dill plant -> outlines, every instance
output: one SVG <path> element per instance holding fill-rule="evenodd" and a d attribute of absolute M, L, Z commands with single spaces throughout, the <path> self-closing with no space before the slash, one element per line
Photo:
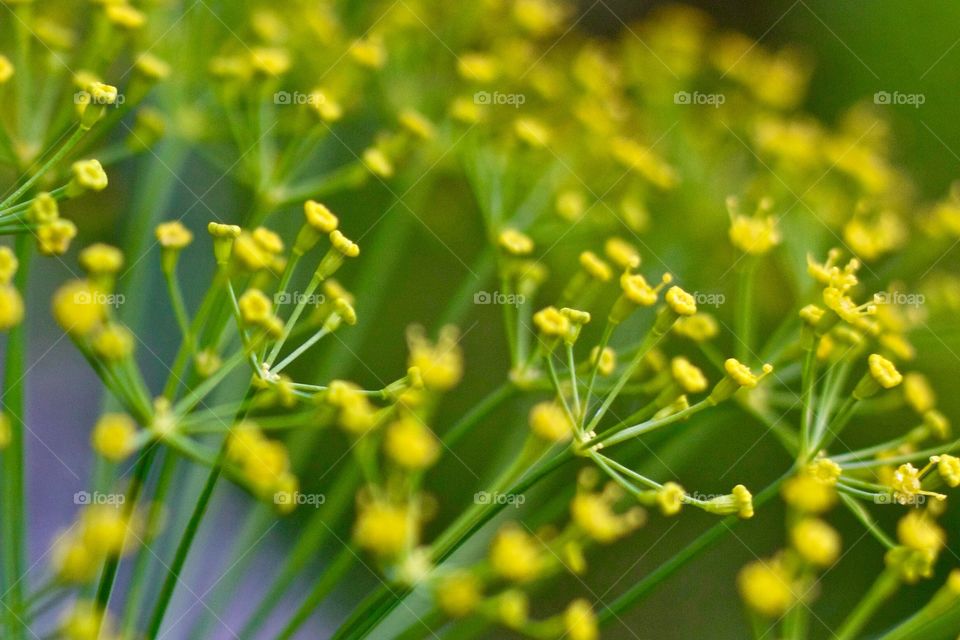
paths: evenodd
<path fill-rule="evenodd" d="M 932 205 L 914 203 L 907 178 L 889 161 L 885 122 L 875 111 L 858 104 L 833 128 L 799 112 L 810 67 L 793 49 L 772 50 L 682 7 L 663 9 L 609 41 L 581 32 L 571 6 L 549 0 L 442 2 L 148 2 L 7 1 L 0 29 L 0 150 L 5 188 L 0 211 L 0 327 L 5 333 L 2 420 L 2 622 L 4 638 L 316 637 L 310 618 L 334 597 L 342 610 L 357 566 L 378 576 L 372 591 L 333 621 L 332 638 L 498 636 L 508 630 L 531 638 L 629 636 L 629 612 L 669 578 L 775 500 L 785 504 L 784 541 L 722 581 L 740 594 L 756 637 L 818 636 L 819 579 L 844 557 L 833 512 L 849 511 L 883 560 L 883 570 L 829 637 L 860 638 L 885 602 L 935 573 L 948 537 L 938 522 L 960 477 L 958 447 L 929 380 L 908 368 L 924 359 L 909 337 L 928 317 L 906 301 L 921 284 L 930 314 L 955 308 L 955 276 L 943 271 L 923 282 L 941 239 L 960 230 L 960 199 L 955 193 Z M 117 497 L 114 504 L 84 505 L 36 563 L 27 558 L 24 439 L 33 429 L 26 409 L 29 273 L 55 260 L 74 273 L 52 295 L 52 316 L 104 386 L 104 411 L 88 429 L 97 464 L 88 488 Z M 479 215 L 485 244 L 475 258 L 453 256 L 468 272 L 441 312 L 406 330 L 407 368 L 395 372 L 373 359 L 363 363 L 382 384 L 371 389 L 344 378 L 347 366 L 330 358 L 357 348 L 361 327 L 388 319 L 376 312 L 392 265 L 417 246 L 398 240 L 397 216 L 416 218 L 443 245 L 417 210 L 454 193 L 452 217 Z M 696 490 L 671 473 L 648 473 L 649 461 L 688 443 L 724 407 L 783 447 L 780 475 L 723 481 L 723 468 Z M 574 587 L 548 599 L 544 588 L 564 575 L 584 576 L 595 547 L 620 543 L 629 563 L 655 543 L 643 530 L 654 519 L 683 518 L 695 509 L 719 520 L 683 546 L 668 537 L 669 559 L 605 598 Z M 430 470 L 507 408 L 520 445 L 486 461 L 493 476 L 468 505 L 446 515 L 437 501 L 463 505 L 463 488 L 433 485 Z M 224 540 L 222 575 L 199 596 L 184 581 L 225 482 L 243 490 L 248 511 Z M 954 568 L 929 600 L 917 597 L 913 615 L 876 632 L 883 638 L 944 637 L 960 627 L 960 572 Z M 225 613 L 266 526 L 295 513 L 289 540 L 244 617 Z M 471 369 L 466 326 L 494 286 L 509 363 L 496 371 Z M 126 223 L 124 239 L 89 238 L 71 217 L 88 197 L 102 192 Z M 182 213 L 166 204 L 196 163 L 210 164 L 224 176 Z M 172 322 L 162 330 L 180 345 L 169 361 L 154 354 L 144 312 L 168 304 Z M 444 404 L 470 376 L 494 381 L 490 393 L 450 420 Z M 393 202 L 363 229 L 355 195 L 383 187 Z M 347 461 L 317 485 L 304 476 L 321 444 Z M 216 186 L 238 195 L 244 210 L 219 212 L 204 201 Z M 878 411 L 896 416 L 898 432 L 863 442 Z M 170 605 L 186 589 L 203 605 L 197 616 Z M 733 307 L 703 308 L 717 285 L 727 290 Z M 187 251 L 209 256 L 207 271 L 181 264 Z M 113 195 L 110 175 L 130 176 L 127 196 Z M 148 273 L 158 273 L 166 291 L 145 291 Z M 880 512 L 898 512 L 894 531 L 881 522 Z"/>

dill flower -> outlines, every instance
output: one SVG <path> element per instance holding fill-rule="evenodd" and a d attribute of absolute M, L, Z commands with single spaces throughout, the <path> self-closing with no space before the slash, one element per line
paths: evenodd
<path fill-rule="evenodd" d="M 252 272 L 259 271 L 270 267 L 275 256 L 254 239 L 253 235 L 247 232 L 241 232 L 233 242 L 232 255 L 242 269 Z"/>
<path fill-rule="evenodd" d="M 417 111 L 410 109 L 405 109 L 398 115 L 398 120 L 402 127 L 421 140 L 431 140 L 436 137 L 436 131 L 433 124 L 427 118 Z"/>
<path fill-rule="evenodd" d="M 268 297 L 263 292 L 258 289 L 249 289 L 240 296 L 238 303 L 241 316 L 246 324 L 258 326 L 263 325 L 266 321 L 272 317 L 272 303 Z"/>
<path fill-rule="evenodd" d="M 134 7 L 124 3 L 108 4 L 105 8 L 106 16 L 111 23 L 119 27 L 130 30 L 134 30 L 142 28 L 145 24 L 147 20 L 146 15 L 141 12 Z"/>
<path fill-rule="evenodd" d="M 837 492 L 833 483 L 823 481 L 813 474 L 807 471 L 803 471 L 786 481 L 781 490 L 781 494 L 785 502 L 802 512 L 814 514 L 824 512 L 830 509 L 837 501 Z"/>
<path fill-rule="evenodd" d="M 776 558 L 768 561 L 760 560 L 750 563 L 742 569 L 738 576 L 737 582 L 741 596 L 749 607 L 764 616 L 772 618 L 779 617 L 789 609 L 797 598 L 792 587 L 792 578 L 781 560 Z"/>
<path fill-rule="evenodd" d="M 506 228 L 501 231 L 497 239 L 498 245 L 506 252 L 511 255 L 518 256 L 523 256 L 528 255 L 534 250 L 534 243 L 528 236 L 517 230 L 512 228 Z"/>
<path fill-rule="evenodd" d="M 134 336 L 125 326 L 115 323 L 106 323 L 95 335 L 92 345 L 95 353 L 107 361 L 118 361 L 128 357 L 134 352 Z"/>
<path fill-rule="evenodd" d="M 915 583 L 922 578 L 932 578 L 934 565 L 938 556 L 936 551 L 929 549 L 921 550 L 902 545 L 891 549 L 884 555 L 884 561 L 889 568 L 897 572 L 900 579 L 909 584 Z"/>
<path fill-rule="evenodd" d="M 292 64 L 292 60 L 289 52 L 281 48 L 273 47 L 257 47 L 250 51 L 250 61 L 254 70 L 263 74 L 271 76 L 279 76 L 285 74 L 290 68 Z"/>
<path fill-rule="evenodd" d="M 150 52 L 145 52 L 138 55 L 135 61 L 135 69 L 149 80 L 154 82 L 162 80 L 168 77 L 172 71 L 169 64 Z"/>
<path fill-rule="evenodd" d="M 501 623 L 508 628 L 513 629 L 518 629 L 527 623 L 529 614 L 529 601 L 527 595 L 518 589 L 509 589 L 500 594 L 496 601 L 496 610 L 497 616 Z"/>
<path fill-rule="evenodd" d="M 586 197 L 582 191 L 576 190 L 567 190 L 558 194 L 555 205 L 555 209 L 560 217 L 568 221 L 573 222 L 578 220 L 583 217 L 587 210 L 587 206 Z"/>
<path fill-rule="evenodd" d="M 337 228 L 329 234 L 329 238 L 334 249 L 345 257 L 353 258 L 358 256 L 360 252 L 360 248 L 357 244 L 350 240 Z"/>
<path fill-rule="evenodd" d="M 400 466 L 410 470 L 422 470 L 432 465 L 440 455 L 440 444 L 433 432 L 418 419 L 412 416 L 406 416 L 386 427 L 384 446 L 387 455 Z"/>
<path fill-rule="evenodd" d="M 589 276 L 600 282 L 608 282 L 613 276 L 613 272 L 610 266 L 595 254 L 589 251 L 583 251 L 579 257 L 579 264 Z"/>
<path fill-rule="evenodd" d="M 696 314 L 697 310 L 695 298 L 693 296 L 677 286 L 672 286 L 665 295 L 665 301 L 670 309 L 678 316 L 692 316 Z"/>
<path fill-rule="evenodd" d="M 528 420 L 532 432 L 538 437 L 549 442 L 566 442 L 573 436 L 573 426 L 564 409 L 552 402 L 541 402 L 534 405 L 530 411 Z"/>
<path fill-rule="evenodd" d="M 438 606 L 448 615 L 454 618 L 466 617 L 475 611 L 483 596 L 481 582 L 474 574 L 468 571 L 456 571 L 442 578 L 436 587 L 435 596 Z"/>
<path fill-rule="evenodd" d="M 605 255 L 622 271 L 628 271 L 638 268 L 641 263 L 641 257 L 639 251 L 630 243 L 616 236 L 612 236 L 605 241 L 604 246 Z"/>
<path fill-rule="evenodd" d="M 359 546 L 379 556 L 388 558 L 397 556 L 402 552 L 413 535 L 408 509 L 403 506 L 394 505 L 379 501 L 372 501 L 361 506 L 353 531 L 354 539 Z"/>
<path fill-rule="evenodd" d="M 106 315 L 106 309 L 104 305 L 104 295 L 87 280 L 72 280 L 61 286 L 54 295 L 52 305 L 53 315 L 60 326 L 68 333 L 84 336 L 90 334 L 101 325 Z"/>
<path fill-rule="evenodd" d="M 661 489 L 656 492 L 655 497 L 656 502 L 664 516 L 671 516 L 679 513 L 686 495 L 683 487 L 676 483 L 671 481 L 664 484 Z"/>
<path fill-rule="evenodd" d="M 541 122 L 533 118 L 524 117 L 519 118 L 514 121 L 513 131 L 518 139 L 533 148 L 542 148 L 546 147 L 550 144 L 552 135 L 550 129 Z"/>
<path fill-rule="evenodd" d="M 553 338 L 559 338 L 564 337 L 569 334 L 571 327 L 570 319 L 553 306 L 549 306 L 533 314 L 533 321 L 538 330 L 545 336 Z"/>
<path fill-rule="evenodd" d="M 897 522 L 897 537 L 901 544 L 916 550 L 938 552 L 944 545 L 946 541 L 946 532 L 935 523 L 933 519 L 920 510 L 913 509 Z"/>
<path fill-rule="evenodd" d="M 437 343 L 432 343 L 428 340 L 422 327 L 413 326 L 407 330 L 407 341 L 409 350 L 408 367 L 418 368 L 425 388 L 440 392 L 450 390 L 459 383 L 463 375 L 463 354 L 459 343 L 459 331 L 454 327 L 449 325 L 441 329 Z"/>
<path fill-rule="evenodd" d="M 458 56 L 457 65 L 457 70 L 460 76 L 468 80 L 480 83 L 489 83 L 496 79 L 499 73 L 498 65 L 495 58 L 487 54 L 475 52 L 468 52 Z"/>
<path fill-rule="evenodd" d="M 677 335 L 686 338 L 695 342 L 704 342 L 713 338 L 718 334 L 719 330 L 718 324 L 711 314 L 698 311 L 695 315 L 678 318 L 673 327 L 673 332 Z"/>
<path fill-rule="evenodd" d="M 67 188 L 67 194 L 72 197 L 79 195 L 87 191 L 103 191 L 108 185 L 108 177 L 101 164 L 98 160 L 93 159 L 74 162 L 71 169 L 72 178 Z"/>
<path fill-rule="evenodd" d="M 760 375 L 754 374 L 748 366 L 733 358 L 729 358 L 724 363 L 725 377 L 715 386 L 710 395 L 712 401 L 719 402 L 728 398 L 741 388 L 754 389 L 762 379 L 773 371 L 773 366 L 769 364 L 764 364 Z"/>
<path fill-rule="evenodd" d="M 583 599 L 578 599 L 573 601 L 568 605 L 563 614 L 563 619 L 565 634 L 571 640 L 597 640 L 599 636 L 599 625 L 595 614 L 589 602 Z"/>
<path fill-rule="evenodd" d="M 629 534 L 641 525 L 644 519 L 643 512 L 638 508 L 619 515 L 614 510 L 614 503 L 618 495 L 607 492 L 598 493 L 584 492 L 578 492 L 571 502 L 570 510 L 573 521 L 592 539 L 602 544 L 609 544 Z"/>
<path fill-rule="evenodd" d="M 385 65 L 387 58 L 387 51 L 380 39 L 376 37 L 355 40 L 350 46 L 349 54 L 354 61 L 363 66 L 373 69 L 379 69 Z"/>
<path fill-rule="evenodd" d="M 101 558 L 87 547 L 76 532 L 71 530 L 61 534 L 56 538 L 51 553 L 53 570 L 58 579 L 68 584 L 79 584 L 87 582 L 95 576 L 100 567 Z"/>
<path fill-rule="evenodd" d="M 8 447 L 12 440 L 13 436 L 13 429 L 9 415 L 3 412 L 0 412 L 0 451 L 2 451 Z"/>
<path fill-rule="evenodd" d="M 41 192 L 34 197 L 27 212 L 27 219 L 30 223 L 40 225 L 52 222 L 59 217 L 59 207 L 56 199 L 49 192 Z"/>
<path fill-rule="evenodd" d="M 841 550 L 841 543 L 839 534 L 824 521 L 813 518 L 804 518 L 794 525 L 791 530 L 790 535 L 793 546 L 804 559 L 812 564 L 822 567 L 828 567 L 836 562 Z"/>
<path fill-rule="evenodd" d="M 13 76 L 15 72 L 14 66 L 7 56 L 0 54 L 0 85 L 7 83 Z"/>
<path fill-rule="evenodd" d="M 776 220 L 772 217 L 754 218 L 741 215 L 737 215 L 732 218 L 729 234 L 731 242 L 740 250 L 751 255 L 761 255 L 767 253 L 780 242 L 781 238 L 780 234 L 776 227 Z"/>
<path fill-rule="evenodd" d="M 743 484 L 738 484 L 732 490 L 731 494 L 715 497 L 708 501 L 703 506 L 704 510 L 710 513 L 721 515 L 727 515 L 734 514 L 743 519 L 748 519 L 754 516 L 753 497 L 750 491 Z"/>
<path fill-rule="evenodd" d="M 84 600 L 78 600 L 72 604 L 60 623 L 58 636 L 64 640 L 98 640 L 102 638 L 109 639 L 114 638 L 113 631 L 113 622 L 108 613 L 93 602 Z"/>
<path fill-rule="evenodd" d="M 163 249 L 180 251 L 189 245 L 193 239 L 193 234 L 180 222 L 176 220 L 159 224 L 155 231 L 155 237 Z"/>
<path fill-rule="evenodd" d="M 64 219 L 56 219 L 49 222 L 40 224 L 36 232 L 38 250 L 44 255 L 52 256 L 64 254 L 69 249 L 70 243 L 77 233 L 77 228 L 72 221 Z"/>
<path fill-rule="evenodd" d="M 13 285 L 4 283 L 0 285 L 0 331 L 7 331 L 20 324 L 24 315 L 24 304 L 21 296 L 19 292 Z"/>
<path fill-rule="evenodd" d="M 91 438 L 93 449 L 99 454 L 110 461 L 119 462 L 129 456 L 134 449 L 137 432 L 136 425 L 132 418 L 126 414 L 116 413 L 107 413 L 102 416 L 95 425 Z"/>
<path fill-rule="evenodd" d="M 675 382 L 687 393 L 698 393 L 703 391 L 708 387 L 708 382 L 701 370 L 684 357 L 676 357 L 671 362 L 671 374 Z"/>
<path fill-rule="evenodd" d="M 602 376 L 609 376 L 614 372 L 617 362 L 616 352 L 611 347 L 606 347 L 601 351 L 599 346 L 592 348 L 590 355 L 590 365 L 597 367 L 597 373 Z"/>
<path fill-rule="evenodd" d="M 909 463 L 905 463 L 896 468 L 892 476 L 890 484 L 894 492 L 895 499 L 902 504 L 907 504 L 913 501 L 919 495 L 925 495 L 941 500 L 945 499 L 945 495 L 923 490 L 921 483 L 922 478 L 925 473 L 926 468 L 919 470 Z M 927 468 L 933 464 L 932 462 Z"/>
<path fill-rule="evenodd" d="M 496 574 L 510 581 L 523 583 L 531 581 L 539 576 L 544 567 L 544 560 L 540 544 L 530 535 L 514 524 L 507 524 L 502 527 L 495 537 L 490 547 L 489 558 L 491 567 Z"/>
<path fill-rule="evenodd" d="M 903 377 L 899 372 L 894 364 L 879 354 L 871 354 L 868 359 L 869 372 L 871 376 L 879 385 L 885 389 L 890 389 L 902 383 Z"/>
<path fill-rule="evenodd" d="M 955 488 L 960 485 L 960 458 L 953 456 L 944 454 L 936 457 L 938 471 L 948 486 Z M 930 461 L 934 461 L 933 457 Z"/>
<path fill-rule="evenodd" d="M 92 277 L 114 275 L 122 268 L 124 260 L 122 252 L 115 247 L 101 243 L 88 246 L 79 253 L 79 262 L 82 268 Z"/>
<path fill-rule="evenodd" d="M 384 151 L 377 147 L 371 147 L 364 150 L 361 156 L 364 164 L 371 173 L 384 179 L 388 179 L 392 177 L 395 171 L 393 164 L 390 159 Z"/>

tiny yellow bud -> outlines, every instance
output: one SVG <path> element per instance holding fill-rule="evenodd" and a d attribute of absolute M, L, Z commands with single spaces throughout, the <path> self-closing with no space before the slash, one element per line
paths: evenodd
<path fill-rule="evenodd" d="M 72 280 L 61 286 L 54 294 L 52 308 L 54 316 L 59 325 L 67 332 L 79 335 L 88 335 L 100 326 L 106 316 L 105 297 L 103 293 L 97 289 L 88 280 Z"/>
<path fill-rule="evenodd" d="M 130 330 L 120 324 L 108 323 L 102 327 L 93 339 L 93 348 L 96 354 L 107 361 L 119 361 L 131 355 L 134 349 L 134 337 Z"/>
<path fill-rule="evenodd" d="M 143 27 L 147 20 L 146 15 L 130 5 L 123 3 L 114 3 L 106 6 L 106 14 L 109 21 L 115 25 L 124 29 L 135 30 Z"/>
<path fill-rule="evenodd" d="M 353 532 L 354 538 L 359 546 L 381 557 L 395 557 L 403 551 L 412 535 L 410 516 L 407 508 L 377 501 L 361 506 Z"/>
<path fill-rule="evenodd" d="M 391 424 L 386 431 L 384 445 L 387 455 L 400 466 L 410 470 L 422 470 L 432 465 L 440 455 L 440 444 L 434 434 L 418 418 L 407 416 Z"/>
<path fill-rule="evenodd" d="M 24 306 L 22 298 L 19 292 L 12 284 L 0 284 L 0 331 L 6 331 L 20 324 L 24 315 Z"/>
<path fill-rule="evenodd" d="M 339 222 L 337 216 L 330 211 L 326 206 L 313 200 L 308 200 L 304 206 L 304 211 L 307 224 L 322 234 L 329 234 L 338 228 Z"/>
<path fill-rule="evenodd" d="M 132 418 L 126 414 L 114 413 L 103 414 L 95 426 L 91 438 L 93 449 L 100 455 L 113 462 L 120 462 L 131 454 L 135 446 L 137 432 L 136 425 Z"/>
<path fill-rule="evenodd" d="M 879 354 L 871 354 L 868 359 L 868 365 L 870 374 L 878 384 L 885 389 L 890 389 L 902 383 L 903 377 L 897 370 L 894 364 Z"/>
<path fill-rule="evenodd" d="M 565 337 L 569 332 L 571 327 L 571 323 L 568 317 L 564 315 L 553 306 L 549 306 L 533 314 L 533 321 L 539 331 L 545 335 L 551 337 Z"/>
<path fill-rule="evenodd" d="M 108 177 L 101 164 L 98 160 L 93 159 L 74 162 L 72 166 L 72 179 L 68 188 L 68 195 L 78 195 L 86 190 L 95 191 L 101 191 L 107 188 L 108 184 Z"/>
<path fill-rule="evenodd" d="M 677 286 L 672 286 L 665 295 L 665 300 L 670 309 L 679 316 L 691 316 L 696 314 L 697 308 L 695 299 L 693 296 Z"/>
<path fill-rule="evenodd" d="M 597 618 L 589 602 L 584 599 L 578 599 L 573 601 L 568 605 L 563 614 L 563 621 L 565 633 L 564 637 L 574 640 L 597 640 L 599 636 L 599 626 Z"/>
<path fill-rule="evenodd" d="M 329 238 L 332 245 L 339 253 L 346 257 L 353 258 L 357 257 L 360 253 L 360 249 L 358 245 L 350 240 L 337 228 L 329 234 Z"/>
<path fill-rule="evenodd" d="M 937 461 L 938 471 L 943 478 L 947 485 L 954 488 L 960 485 L 960 458 L 953 456 L 944 454 L 939 456 Z"/>
<path fill-rule="evenodd" d="M 240 296 L 238 303 L 241 316 L 245 323 L 252 325 L 261 325 L 269 319 L 272 315 L 272 304 L 269 298 L 263 292 L 258 289 L 249 289 Z"/>
<path fill-rule="evenodd" d="M 539 543 L 530 535 L 516 525 L 509 524 L 502 527 L 492 542 L 489 558 L 492 569 L 495 573 L 508 580 L 515 582 L 528 582 L 538 577 L 544 565 L 544 560 Z"/>
<path fill-rule="evenodd" d="M 159 224 L 155 231 L 156 238 L 163 249 L 181 250 L 190 244 L 193 239 L 193 233 L 177 220 Z"/>
<path fill-rule="evenodd" d="M 791 531 L 790 535 L 793 546 L 802 557 L 810 563 L 820 567 L 828 567 L 836 562 L 841 550 L 841 542 L 839 534 L 824 521 L 813 518 L 805 518 L 796 524 Z"/>
<path fill-rule="evenodd" d="M 669 516 L 675 515 L 680 512 L 685 496 L 685 491 L 682 486 L 674 482 L 666 482 L 656 494 L 656 502 L 664 515 Z"/>
<path fill-rule="evenodd" d="M 572 425 L 569 418 L 564 410 L 553 402 L 542 402 L 533 406 L 529 414 L 529 421 L 530 427 L 534 434 L 540 438 L 550 442 L 562 442 L 570 440 L 573 434 Z"/>
<path fill-rule="evenodd" d="M 530 255 L 534 248 L 534 242 L 528 236 L 517 230 L 512 228 L 506 228 L 500 232 L 497 241 L 499 246 L 507 253 L 511 255 L 518 256 Z"/>
<path fill-rule="evenodd" d="M 786 569 L 780 561 L 775 559 L 768 561 L 760 560 L 750 563 L 742 569 L 738 576 L 738 586 L 742 597 L 750 608 L 767 617 L 776 618 L 784 614 L 792 605 L 796 598 L 791 585 L 792 581 Z"/>
<path fill-rule="evenodd" d="M 59 218 L 49 222 L 40 224 L 36 232 L 38 250 L 44 255 L 62 255 L 68 250 L 71 242 L 77 234 L 76 224 L 69 220 Z"/>
<path fill-rule="evenodd" d="M 482 583 L 474 574 L 467 571 L 457 571 L 442 578 L 437 585 L 435 596 L 439 607 L 448 615 L 454 618 L 462 618 L 472 613 L 479 604 L 482 598 Z"/>
<path fill-rule="evenodd" d="M 676 357 L 671 362 L 671 375 L 678 385 L 679 384 L 685 393 L 698 393 L 703 391 L 708 387 L 708 382 L 701 370 L 684 357 Z"/>
<path fill-rule="evenodd" d="M 59 216 L 59 208 L 56 199 L 49 193 L 43 192 L 38 194 L 33 200 L 28 211 L 27 216 L 28 221 L 34 224 L 42 225 L 56 220 Z"/>
<path fill-rule="evenodd" d="M 620 270 L 629 271 L 640 266 L 641 262 L 641 257 L 639 251 L 630 243 L 618 237 L 614 236 L 606 240 L 604 246 L 604 251 L 606 255 Z"/>
<path fill-rule="evenodd" d="M 591 350 L 590 359 L 591 366 L 596 366 L 598 374 L 604 376 L 608 376 L 612 374 L 616 367 L 617 362 L 616 353 L 612 348 L 606 347 L 600 352 L 599 347 L 595 347 Z"/>
<path fill-rule="evenodd" d="M 601 282 L 608 282 L 613 276 L 613 271 L 609 265 L 595 254 L 589 251 L 585 251 L 579 255 L 579 262 L 582 268 L 593 278 Z"/>
<path fill-rule="evenodd" d="M 79 258 L 79 262 L 82 268 L 91 276 L 102 275 L 112 275 L 117 273 L 122 267 L 124 260 L 122 252 L 117 248 L 101 243 L 97 243 L 83 249 L 80 253 Z"/>
<path fill-rule="evenodd" d="M 6 83 L 11 79 L 15 72 L 14 66 L 6 56 L 0 54 L 0 86 Z"/>

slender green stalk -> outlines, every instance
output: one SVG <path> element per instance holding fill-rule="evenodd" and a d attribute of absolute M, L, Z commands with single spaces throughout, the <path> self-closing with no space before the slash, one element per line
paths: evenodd
<path fill-rule="evenodd" d="M 78 125 L 76 129 L 71 135 L 60 149 L 48 160 L 25 182 L 14 192 L 0 203 L 0 209 L 3 209 L 16 202 L 44 176 L 49 171 L 59 163 L 73 148 L 83 137 L 88 130 L 83 128 Z"/>
<path fill-rule="evenodd" d="M 896 573 L 890 569 L 885 569 L 877 578 L 873 584 L 860 601 L 848 615 L 836 634 L 836 640 L 852 640 L 862 636 L 863 629 L 877 611 L 900 587 L 900 581 Z"/>
<path fill-rule="evenodd" d="M 332 562 L 325 569 L 321 578 L 303 601 L 280 633 L 276 636 L 276 640 L 289 640 L 310 617 L 328 594 L 347 573 L 357 560 L 357 551 L 345 544 Z"/>
<path fill-rule="evenodd" d="M 22 323 L 10 330 L 7 340 L 3 379 L 3 408 L 9 418 L 11 429 L 9 445 L 2 451 L 3 481 L 0 491 L 3 517 L 0 526 L 2 533 L 2 566 L 4 605 L 12 611 L 23 611 L 26 562 L 25 462 L 24 438 L 25 404 L 25 370 L 27 325 Z M 32 253 L 32 239 L 20 236 L 15 241 L 15 252 L 20 265 L 15 277 L 14 284 L 19 291 L 27 292 Z M 14 640 L 22 639 L 24 630 L 18 623 L 9 630 Z M 25 611 L 22 624 L 29 630 L 30 615 Z"/>

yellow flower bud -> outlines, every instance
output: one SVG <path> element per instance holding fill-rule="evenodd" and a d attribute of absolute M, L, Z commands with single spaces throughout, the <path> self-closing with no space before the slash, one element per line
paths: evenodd
<path fill-rule="evenodd" d="M 80 252 L 79 261 L 82 268 L 91 276 L 104 275 L 111 275 L 115 274 L 122 268 L 124 260 L 122 252 L 116 248 L 102 243 L 98 243 L 89 246 Z"/>
<path fill-rule="evenodd" d="M 438 582 L 435 595 L 438 606 L 449 616 L 455 618 L 461 618 L 471 614 L 479 604 L 482 598 L 482 585 L 480 581 L 474 574 L 467 571 L 457 571 L 444 577 Z"/>
<path fill-rule="evenodd" d="M 572 425 L 569 418 L 564 410 L 552 402 L 542 402 L 533 406 L 529 415 L 529 421 L 530 427 L 534 434 L 544 440 L 551 442 L 564 442 L 570 440 L 573 434 Z"/>
<path fill-rule="evenodd" d="M 93 449 L 100 455 L 113 462 L 120 462 L 129 456 L 133 451 L 135 447 L 137 431 L 135 423 L 131 417 L 125 414 L 115 413 L 103 414 L 96 424 L 92 433 L 91 438 Z"/>
<path fill-rule="evenodd" d="M 0 284 L 0 331 L 7 331 L 20 324 L 24 315 L 24 306 L 22 298 L 18 290 L 12 284 Z"/>
<path fill-rule="evenodd" d="M 378 501 L 374 501 L 361 506 L 353 531 L 354 539 L 359 546 L 379 556 L 388 558 L 397 556 L 402 552 L 414 534 L 412 530 L 408 509 L 403 506 L 394 505 Z"/>
<path fill-rule="evenodd" d="M 54 316 L 59 325 L 67 332 L 79 335 L 88 335 L 101 326 L 106 316 L 105 299 L 104 294 L 96 288 L 87 280 L 72 280 L 61 286 L 54 294 L 52 308 Z"/>
<path fill-rule="evenodd" d="M 130 330 L 120 324 L 108 323 L 95 336 L 93 342 L 93 348 L 96 354 L 107 361 L 119 361 L 131 355 L 134 349 L 134 337 Z"/>
<path fill-rule="evenodd" d="M 511 255 L 518 256 L 530 255 L 534 248 L 534 243 L 528 236 L 517 230 L 512 228 L 506 228 L 500 232 L 497 241 L 499 246 L 507 253 Z"/>
<path fill-rule="evenodd" d="M 514 524 L 509 524 L 502 527 L 492 542 L 489 558 L 491 566 L 494 572 L 507 580 L 515 582 L 528 582 L 538 577 L 544 566 L 544 560 L 540 544 L 530 535 Z"/>
<path fill-rule="evenodd" d="M 570 603 L 563 613 L 563 620 L 565 636 L 571 640 L 597 640 L 599 636 L 599 626 L 597 618 L 589 602 L 584 599 L 577 599 Z"/>
<path fill-rule="evenodd" d="M 811 518 L 805 518 L 797 523 L 790 532 L 791 539 L 793 546 L 805 560 L 819 567 L 829 567 L 838 559 L 841 549 L 840 536 L 835 530 L 822 520 Z"/>
<path fill-rule="evenodd" d="M 395 463 L 409 470 L 422 470 L 432 465 L 440 455 L 440 444 L 436 437 L 418 418 L 407 416 L 391 424 L 386 431 L 384 443 L 384 447 L 387 454 Z"/>
<path fill-rule="evenodd" d="M 95 191 L 101 191 L 107 188 L 108 184 L 108 177 L 101 164 L 98 160 L 93 159 L 74 162 L 72 166 L 72 178 L 68 190 L 68 195 L 78 195 L 86 190 Z"/>
<path fill-rule="evenodd" d="M 44 256 L 63 255 L 69 248 L 71 241 L 77 234 L 76 224 L 69 220 L 59 218 L 52 221 L 40 224 L 36 232 L 38 249 Z"/>
<path fill-rule="evenodd" d="M 175 220 L 168 222 L 159 224 L 155 231 L 156 238 L 162 248 L 173 250 L 181 250 L 190 244 L 193 239 L 193 234 L 180 222 Z"/>

